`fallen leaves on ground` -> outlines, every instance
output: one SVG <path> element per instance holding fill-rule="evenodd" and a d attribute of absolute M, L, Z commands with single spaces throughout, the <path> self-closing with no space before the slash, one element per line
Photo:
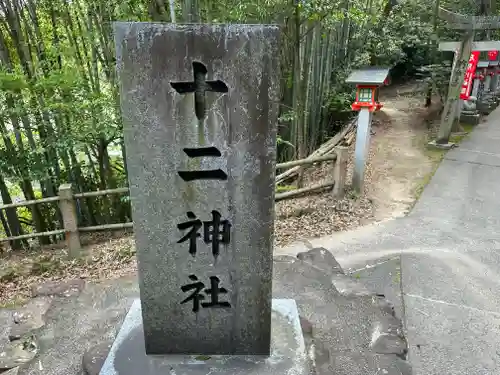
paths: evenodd
<path fill-rule="evenodd" d="M 0 265 L 0 306 L 21 303 L 31 296 L 31 286 L 48 281 L 60 281 L 79 278 L 91 280 L 95 280 L 118 277 L 134 272 L 136 268 L 134 239 L 130 235 L 125 237 L 106 241 L 98 244 L 94 244 L 86 248 L 84 253 L 79 259 L 69 259 L 65 249 L 47 249 L 36 252 L 26 252 L 5 254 Z"/>
<path fill-rule="evenodd" d="M 336 232 L 351 229 L 364 224 L 373 218 L 372 205 L 371 201 L 364 196 L 358 198 L 352 191 L 347 190 L 344 199 L 335 199 L 330 191 L 320 194 L 311 194 L 303 197 L 276 202 L 275 239 L 275 246 L 282 247 L 296 241 L 332 234 Z M 310 169 L 307 173 L 305 187 L 322 184 L 329 178 L 331 179 L 333 167 L 332 163 L 323 163 L 323 165 Z"/>

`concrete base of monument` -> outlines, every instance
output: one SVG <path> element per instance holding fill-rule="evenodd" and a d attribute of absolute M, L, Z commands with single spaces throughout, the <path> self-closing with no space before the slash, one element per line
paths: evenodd
<path fill-rule="evenodd" d="M 98 375 L 162 375 L 166 374 L 179 375 L 206 375 L 211 374 L 226 375 L 309 375 L 309 361 L 307 355 L 297 307 L 294 299 L 272 299 L 271 353 L 270 357 L 256 356 L 207 356 L 201 355 L 195 356 L 189 355 L 146 355 L 142 323 L 141 303 L 138 299 L 133 303 L 101 369 Z"/>

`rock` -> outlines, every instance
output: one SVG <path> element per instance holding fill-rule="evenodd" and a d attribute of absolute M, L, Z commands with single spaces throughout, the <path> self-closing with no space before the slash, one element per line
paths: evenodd
<path fill-rule="evenodd" d="M 366 375 L 371 374 L 382 375 L 412 375 L 412 371 L 410 365 L 405 361 L 393 355 L 384 355 L 365 353 L 330 353 L 329 361 L 321 363 L 318 367 L 317 374 L 340 375 Z"/>
<path fill-rule="evenodd" d="M 396 316 L 395 311 L 395 307 L 393 303 L 387 300 L 386 300 L 384 295 L 377 294 L 373 299 L 373 303 L 378 306 L 381 310 L 386 312 L 388 314 L 395 317 Z"/>
<path fill-rule="evenodd" d="M 311 298 L 311 309 L 317 302 L 323 305 L 323 298 L 331 299 L 334 296 L 340 295 L 334 287 L 330 276 L 320 268 L 301 261 L 294 257 L 290 256 L 279 256 L 274 258 L 274 272 L 273 276 L 274 280 L 279 280 L 277 284 L 273 283 L 273 298 L 293 298 L 297 295 L 301 296 L 303 299 L 308 300 L 307 296 L 316 297 L 318 293 L 321 299 Z M 306 319 L 311 320 L 305 315 L 301 315 Z"/>
<path fill-rule="evenodd" d="M 486 115 L 490 114 L 495 108 L 496 106 L 492 103 L 491 103 L 486 100 L 483 101 L 478 103 L 477 108 L 480 113 Z"/>
<path fill-rule="evenodd" d="M 9 337 L 9 341 L 19 340 L 34 330 L 42 327 L 45 323 L 44 317 L 51 304 L 52 300 L 47 297 L 41 297 L 30 300 L 23 308 L 16 310 L 13 314 L 13 323 L 10 330 Z"/>
<path fill-rule="evenodd" d="M 19 367 L 16 367 L 11 369 L 6 371 L 7 372 L 2 372 L 1 375 L 18 375 L 19 371 Z"/>
<path fill-rule="evenodd" d="M 344 272 L 339 264 L 333 256 L 330 251 L 322 247 L 317 247 L 319 248 L 314 248 L 306 252 L 301 252 L 297 254 L 297 258 L 318 268 L 322 270 L 331 275 L 338 274 L 344 274 Z"/>
<path fill-rule="evenodd" d="M 110 342 L 106 342 L 93 347 L 84 354 L 82 362 L 83 370 L 83 375 L 98 375 L 106 359 L 111 347 L 113 343 L 112 341 Z"/>
<path fill-rule="evenodd" d="M 370 347 L 376 354 L 394 354 L 403 359 L 405 359 L 408 352 L 408 346 L 401 327 L 399 326 L 399 322 L 387 320 L 376 324 L 373 330 L 371 344 L 370 342 Z"/>
<path fill-rule="evenodd" d="M 300 317 L 301 328 L 304 335 L 311 335 L 313 331 L 313 328 L 311 322 L 306 319 L 302 317 Z"/>
<path fill-rule="evenodd" d="M 411 367 L 404 361 L 408 350 L 401 320 L 395 317 L 392 304 L 385 299 L 384 295 L 374 293 L 368 290 L 363 284 L 344 273 L 330 252 L 324 249 L 313 249 L 298 255 L 301 259 L 283 256 L 274 259 L 273 298 L 292 298 L 296 300 L 301 316 L 301 323 L 304 334 L 311 332 L 312 340 L 306 342 L 309 352 L 314 354 L 315 375 L 364 375 L 369 374 L 402 375 L 411 375 Z"/>
<path fill-rule="evenodd" d="M 32 285 L 31 292 L 33 297 L 42 296 L 52 296 L 65 297 L 76 296 L 80 294 L 85 285 L 85 281 L 81 279 L 75 279 L 66 281 L 58 282 L 47 282 L 37 285 Z"/>
<path fill-rule="evenodd" d="M 34 358 L 38 351 L 38 347 L 34 337 L 29 337 L 23 340 L 17 340 L 6 345 L 3 350 L 0 354 L 0 372 L 6 370 L 12 369 L 21 365 L 25 364 L 29 362 Z"/>
<path fill-rule="evenodd" d="M 344 275 L 340 274 L 332 277 L 332 282 L 340 294 L 347 296 L 373 296 L 376 294 L 368 289 L 367 289 L 365 285 L 355 280 L 349 276 Z"/>

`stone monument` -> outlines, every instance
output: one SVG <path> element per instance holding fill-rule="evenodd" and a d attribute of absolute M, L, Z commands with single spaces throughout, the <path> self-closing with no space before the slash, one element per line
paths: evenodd
<path fill-rule="evenodd" d="M 294 300 L 272 300 L 272 263 L 276 137 L 279 96 L 279 28 L 275 26 L 247 25 L 185 25 L 118 22 L 114 25 L 118 72 L 121 84 L 121 98 L 131 200 L 137 251 L 140 297 L 132 306 L 101 370 L 100 375 L 156 375 L 170 373 L 195 374 L 288 374 L 290 368 L 306 371 L 304 341 L 301 333 L 297 307 Z"/>

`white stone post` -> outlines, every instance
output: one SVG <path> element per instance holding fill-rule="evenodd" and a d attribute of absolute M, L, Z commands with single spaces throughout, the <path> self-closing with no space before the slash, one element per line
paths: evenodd
<path fill-rule="evenodd" d="M 372 112 L 367 108 L 362 107 L 359 112 L 357 123 L 357 128 L 355 150 L 355 154 L 353 178 L 353 189 L 357 192 L 362 194 L 364 182 L 364 174 L 367 156 L 369 148 L 370 135 L 371 131 Z"/>

